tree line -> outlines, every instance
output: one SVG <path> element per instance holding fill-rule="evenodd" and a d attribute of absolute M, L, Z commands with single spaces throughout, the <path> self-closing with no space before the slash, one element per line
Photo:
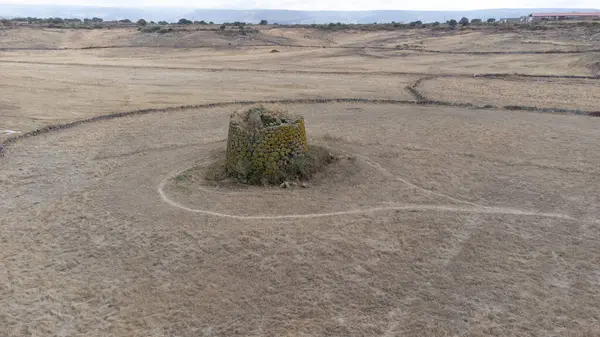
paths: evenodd
<path fill-rule="evenodd" d="M 101 18 L 97 17 L 80 19 L 78 18 L 57 18 L 16 17 L 11 19 L 4 19 L 0 21 L 5 25 L 9 25 L 13 22 L 22 22 L 32 24 L 49 24 L 53 25 L 74 24 L 96 24 L 107 23 Z M 159 22 L 149 21 L 142 18 L 136 21 L 135 24 L 139 26 L 156 25 L 162 26 L 171 24 L 188 25 L 196 24 L 199 25 L 215 25 L 213 21 L 208 22 L 204 20 L 194 21 L 184 18 L 179 19 L 177 22 L 157 21 Z M 408 23 L 398 23 L 393 21 L 390 23 L 381 23 L 384 25 L 392 24 L 394 28 L 401 28 L 408 27 L 417 28 L 430 26 L 431 27 L 437 27 L 441 26 L 441 22 L 436 22 L 425 24 L 422 21 L 419 20 Z M 478 18 L 470 19 L 464 17 L 459 20 L 452 19 L 445 22 L 446 25 L 452 28 L 459 26 L 480 25 L 484 24 L 483 20 Z M 344 24 L 340 22 L 335 23 L 331 23 L 322 25 L 314 24 L 310 26 L 330 29 L 338 29 L 356 25 Z M 250 23 L 236 21 L 232 23 L 226 22 L 221 25 L 219 29 L 223 30 L 228 26 L 244 27 Z M 134 24 L 133 20 L 127 19 L 122 19 L 115 22 L 126 24 Z M 490 24 L 494 24 L 497 20 L 493 18 L 489 18 L 484 22 Z M 267 25 L 270 23 L 266 20 L 261 20 L 258 25 Z M 374 25 L 379 24 L 375 21 Z"/>

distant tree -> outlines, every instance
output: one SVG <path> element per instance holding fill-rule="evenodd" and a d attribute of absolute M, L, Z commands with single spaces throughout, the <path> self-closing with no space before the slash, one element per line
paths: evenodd
<path fill-rule="evenodd" d="M 11 26 L 12 24 L 10 20 L 6 19 L 2 19 L 1 21 L 0 19 L 0 23 L 2 23 L 2 25 L 7 26 Z"/>
<path fill-rule="evenodd" d="M 214 25 L 214 22 L 212 21 L 209 22 L 210 25 Z"/>
<path fill-rule="evenodd" d="M 129 23 L 133 22 L 129 19 L 123 19 L 118 21 L 120 23 Z"/>
<path fill-rule="evenodd" d="M 59 17 L 55 18 L 50 18 L 47 20 L 49 23 L 56 24 L 63 24 L 64 22 L 65 21 L 61 18 L 57 18 Z"/>
<path fill-rule="evenodd" d="M 223 31 L 227 28 L 227 25 L 226 24 L 222 24 L 219 29 Z"/>
<path fill-rule="evenodd" d="M 450 19 L 452 20 L 448 20 L 447 23 L 450 27 L 454 28 L 459 23 L 454 19 Z"/>
<path fill-rule="evenodd" d="M 137 24 L 137 25 L 141 26 L 145 26 L 147 25 L 147 21 L 144 19 L 140 19 L 136 22 Z"/>
<path fill-rule="evenodd" d="M 151 21 L 150 20 L 150 24 L 155 25 L 156 23 L 157 22 Z"/>
<path fill-rule="evenodd" d="M 266 20 L 261 20 L 260 23 L 260 25 L 268 25 L 268 21 Z"/>
<path fill-rule="evenodd" d="M 161 25 L 168 25 L 168 22 L 166 21 L 158 21 L 158 24 Z"/>
<path fill-rule="evenodd" d="M 193 23 L 192 21 L 184 18 L 183 18 L 178 21 L 178 24 L 188 25 Z"/>
<path fill-rule="evenodd" d="M 482 20 L 480 19 L 472 19 L 471 22 L 471 24 L 473 24 L 477 25 L 482 23 Z"/>
<path fill-rule="evenodd" d="M 88 23 L 91 22 L 91 19 L 87 18 L 84 18 L 83 22 L 84 20 L 84 23 Z"/>
<path fill-rule="evenodd" d="M 198 24 L 203 25 L 207 25 L 207 22 L 203 20 L 202 20 L 198 22 Z"/>
<path fill-rule="evenodd" d="M 413 27 L 418 27 L 422 26 L 423 22 L 422 24 L 422 21 L 418 20 L 416 21 L 414 21 L 410 23 L 410 26 Z"/>
<path fill-rule="evenodd" d="M 436 21 L 437 22 L 433 22 L 432 25 L 433 27 L 437 27 L 440 26 L 440 22 Z"/>
<path fill-rule="evenodd" d="M 102 18 L 94 17 L 90 20 L 93 22 L 103 22 L 103 19 Z"/>
<path fill-rule="evenodd" d="M 489 23 L 493 23 L 497 20 L 494 18 L 490 18 L 486 21 Z"/>
<path fill-rule="evenodd" d="M 470 21 L 469 20 L 468 18 L 464 17 L 458 22 L 461 26 L 468 26 Z"/>

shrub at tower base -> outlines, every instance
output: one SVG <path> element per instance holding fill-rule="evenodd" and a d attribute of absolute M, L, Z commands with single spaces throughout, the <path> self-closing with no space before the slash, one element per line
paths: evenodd
<path fill-rule="evenodd" d="M 243 183 L 262 185 L 271 184 L 278 184 L 285 181 L 308 180 L 319 167 L 334 159 L 323 149 L 308 147 L 303 117 L 294 117 L 279 109 L 268 109 L 262 106 L 256 106 L 247 110 L 236 112 L 230 118 L 226 158 L 224 168 L 227 176 L 232 177 Z"/>

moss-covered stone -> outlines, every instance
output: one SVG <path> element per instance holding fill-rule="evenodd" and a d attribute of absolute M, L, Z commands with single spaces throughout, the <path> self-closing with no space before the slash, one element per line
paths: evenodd
<path fill-rule="evenodd" d="M 229 132 L 225 167 L 228 174 L 246 180 L 277 182 L 279 178 L 278 174 L 286 170 L 291 158 L 305 155 L 308 150 L 304 121 L 301 117 L 295 118 L 287 116 L 268 116 L 269 111 L 262 107 L 249 109 L 246 113 L 248 117 L 242 116 L 241 121 L 254 119 L 252 123 L 246 123 L 240 122 L 240 116 L 232 116 L 229 127 Z M 262 127 L 256 123 L 257 119 L 263 121 Z M 254 117 L 249 116 L 254 113 Z"/>

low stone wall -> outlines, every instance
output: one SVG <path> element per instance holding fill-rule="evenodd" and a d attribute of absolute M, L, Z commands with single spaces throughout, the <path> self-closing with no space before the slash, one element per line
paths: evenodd
<path fill-rule="evenodd" d="M 225 168 L 229 174 L 238 176 L 242 175 L 260 177 L 269 180 L 275 180 L 277 174 L 289 164 L 290 159 L 306 153 L 308 149 L 304 122 L 304 118 L 298 118 L 292 123 L 256 129 L 251 129 L 234 120 L 230 121 Z"/>

